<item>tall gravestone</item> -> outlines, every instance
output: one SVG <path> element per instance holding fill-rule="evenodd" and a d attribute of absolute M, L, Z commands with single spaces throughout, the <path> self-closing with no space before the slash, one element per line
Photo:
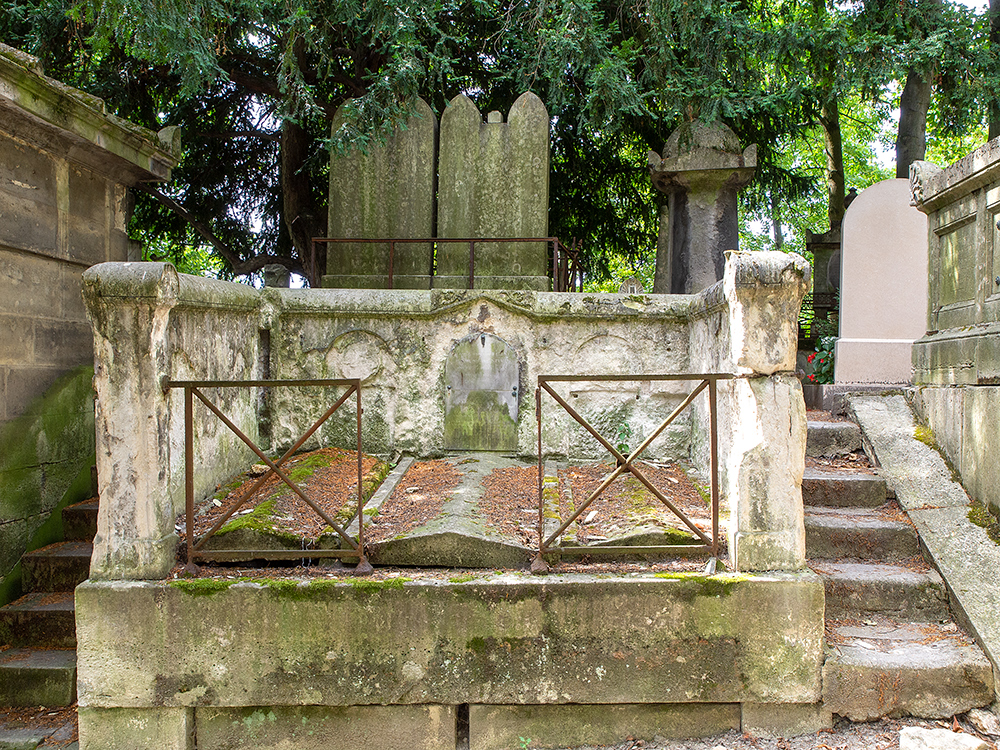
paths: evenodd
<path fill-rule="evenodd" d="M 409 118 L 406 129 L 399 130 L 382 145 L 365 154 L 356 150 L 331 159 L 329 193 L 328 236 L 332 238 L 431 238 L 433 232 L 437 121 L 428 104 L 418 99 L 416 113 Z M 327 272 L 323 279 L 323 287 L 346 288 L 389 288 L 389 243 L 332 243 L 327 246 Z M 430 243 L 396 244 L 393 256 L 393 288 L 428 289 L 430 285 L 432 250 Z M 332 126 L 333 134 L 346 125 L 346 103 L 337 111 Z"/>
<path fill-rule="evenodd" d="M 835 384 L 869 383 L 904 384 L 912 382 L 911 353 L 913 342 L 923 336 L 927 328 L 928 282 L 928 218 L 910 204 L 910 185 L 907 179 L 890 179 L 878 183 L 861 192 L 845 214 L 842 226 L 839 335 L 835 353 Z"/>
<path fill-rule="evenodd" d="M 669 195 L 669 210 L 666 218 L 662 213 L 654 293 L 693 293 L 704 289 L 722 279 L 725 263 L 724 251 L 738 249 L 737 192 L 752 179 L 756 164 L 756 145 L 741 150 L 737 136 L 724 123 L 685 122 L 668 138 L 662 157 L 651 151 L 647 159 L 654 186 Z M 666 228 L 661 226 L 665 217 L 668 224 Z"/>
<path fill-rule="evenodd" d="M 519 97 L 510 110 L 506 124 L 498 111 L 490 113 L 486 123 L 471 99 L 462 94 L 452 100 L 441 117 L 438 202 L 438 237 L 446 238 L 504 237 L 519 238 L 545 238 L 548 232 L 549 116 L 541 100 L 529 92 Z M 496 288 L 548 290 L 550 285 L 547 270 L 548 247 L 544 242 L 527 243 L 476 243 L 474 269 L 475 288 Z M 438 247 L 435 288 L 468 288 L 469 279 L 469 246 L 464 243 L 443 243 Z"/>

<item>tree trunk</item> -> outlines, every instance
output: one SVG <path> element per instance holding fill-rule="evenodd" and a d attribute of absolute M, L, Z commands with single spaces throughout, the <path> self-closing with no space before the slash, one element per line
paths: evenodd
<path fill-rule="evenodd" d="M 319 244 L 314 250 L 312 238 L 326 236 L 325 217 L 321 218 L 313 194 L 308 171 L 305 167 L 312 139 L 308 132 L 293 121 L 287 120 L 282 124 L 281 137 L 281 183 L 284 219 L 286 226 L 310 287 L 319 288 L 325 268 L 326 245 Z"/>
<path fill-rule="evenodd" d="M 990 5 L 990 43 L 994 50 L 1000 53 L 1000 0 L 991 0 Z M 996 137 L 1000 136 L 1000 92 L 998 92 L 994 99 L 990 102 L 989 109 L 989 131 L 988 136 L 991 140 Z"/>
<path fill-rule="evenodd" d="M 929 76 L 910 68 L 900 100 L 900 115 L 896 145 L 896 177 L 908 179 L 910 164 L 924 158 L 926 150 L 926 124 L 931 94 L 931 86 Z"/>
<path fill-rule="evenodd" d="M 845 211 L 844 201 L 845 197 L 845 177 L 843 163 L 843 149 L 837 97 L 831 94 L 821 107 L 819 122 L 824 132 L 825 151 L 827 159 L 828 215 L 831 231 L 840 227 Z"/>
<path fill-rule="evenodd" d="M 774 237 L 775 249 L 781 251 L 783 248 L 784 241 L 781 220 L 781 206 L 779 198 L 776 192 L 772 190 L 770 195 L 771 218 Z"/>

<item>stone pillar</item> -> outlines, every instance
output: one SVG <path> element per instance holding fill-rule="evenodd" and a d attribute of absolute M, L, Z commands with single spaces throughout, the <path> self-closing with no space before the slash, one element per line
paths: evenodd
<path fill-rule="evenodd" d="M 738 571 L 795 570 L 805 565 L 805 537 L 801 487 L 805 458 L 806 418 L 801 386 L 794 374 L 797 339 L 797 320 L 800 304 L 809 286 L 809 265 L 800 255 L 778 252 L 748 253 L 728 253 L 723 281 L 700 296 L 707 311 L 691 325 L 689 369 L 696 372 L 732 372 L 736 377 L 719 383 L 719 457 L 722 491 L 730 507 L 729 542 L 730 555 Z M 707 415 L 701 405 L 697 423 L 703 426 L 695 447 L 700 462 L 707 465 Z"/>
<path fill-rule="evenodd" d="M 426 101 L 418 100 L 416 113 L 409 118 L 406 129 L 395 133 L 384 145 L 373 148 L 366 155 L 354 150 L 343 156 L 334 155 L 331 159 L 328 218 L 328 236 L 332 238 L 431 238 L 433 234 L 437 120 Z M 346 288 L 388 288 L 390 244 L 338 244 L 327 245 L 327 273 L 323 278 L 323 287 Z M 427 244 L 396 244 L 393 256 L 393 288 L 429 289 L 433 249 Z M 345 109 L 349 102 L 339 108 L 332 125 L 332 134 L 348 124 Z"/>
<path fill-rule="evenodd" d="M 648 161 L 654 185 L 669 196 L 669 230 L 660 234 L 666 236 L 666 248 L 661 240 L 658 244 L 658 255 L 665 252 L 670 259 L 664 262 L 658 257 L 654 293 L 695 293 L 722 279 L 725 265 L 724 251 L 738 249 L 737 192 L 752 179 L 756 164 L 756 145 L 741 151 L 737 136 L 725 124 L 696 121 L 683 123 L 667 140 L 662 158 L 654 152 L 649 152 Z"/>
<path fill-rule="evenodd" d="M 490 113 L 485 124 L 474 103 L 463 94 L 452 100 L 441 119 L 437 236 L 445 238 L 508 237 L 546 237 L 548 232 L 549 116 L 541 100 L 531 92 L 521 95 L 511 109 L 505 124 L 499 111 Z M 479 243 L 475 249 L 475 288 L 485 288 L 549 290 L 548 249 L 545 243 Z M 469 246 L 461 243 L 445 243 L 438 248 L 434 287 L 439 288 L 467 288 L 469 275 Z"/>
<path fill-rule="evenodd" d="M 94 328 L 96 453 L 101 499 L 90 577 L 94 579 L 152 579 L 166 577 L 175 562 L 177 538 L 174 528 L 174 509 L 166 478 L 170 459 L 168 445 L 169 405 L 159 378 L 169 372 L 168 318 L 178 299 L 179 280 L 176 270 L 167 263 L 138 263 L 134 264 L 102 264 L 86 271 L 83 276 L 84 294 L 88 315 Z"/>

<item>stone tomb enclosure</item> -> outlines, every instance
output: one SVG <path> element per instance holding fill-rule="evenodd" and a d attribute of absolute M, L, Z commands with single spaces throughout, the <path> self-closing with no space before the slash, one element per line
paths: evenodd
<path fill-rule="evenodd" d="M 466 725 L 478 749 L 511 747 L 510 735 L 490 736 L 488 729 L 547 714 L 555 728 L 598 717 L 603 728 L 639 721 L 672 733 L 716 733 L 777 705 L 788 726 L 822 725 L 823 584 L 806 566 L 801 491 L 805 447 L 805 409 L 794 372 L 797 312 L 808 282 L 808 265 L 794 254 L 729 254 L 723 280 L 697 295 L 598 295 L 476 290 L 260 290 L 182 275 L 162 264 L 104 264 L 84 274 L 85 298 L 95 335 L 100 511 L 90 581 L 76 590 L 81 748 L 245 748 L 322 746 L 335 733 L 368 748 L 398 746 L 397 731 L 418 747 L 453 749 Z M 481 569 L 468 580 L 377 572 L 370 578 L 315 577 L 302 580 L 172 579 L 184 493 L 184 398 L 170 381 L 255 379 L 266 369 L 276 379 L 358 378 L 363 387 L 362 444 L 367 453 L 439 460 L 444 456 L 446 363 L 463 340 L 481 346 L 497 338 L 517 354 L 516 456 L 533 457 L 538 441 L 530 394 L 541 374 L 636 375 L 639 384 L 565 384 L 565 397 L 610 437 L 624 421 L 641 437 L 677 407 L 687 391 L 676 384 L 642 384 L 643 373 L 721 373 L 730 378 L 718 384 L 720 485 L 729 504 L 728 549 L 732 571 L 711 575 L 641 566 L 628 575 L 498 573 Z M 330 393 L 273 387 L 266 391 L 208 388 L 214 400 L 248 436 L 277 453 L 312 423 Z M 192 422 L 195 494 L 202 498 L 258 460 L 200 406 Z M 660 464 L 682 459 L 704 473 L 709 443 L 707 406 L 700 395 L 644 459 Z M 557 417 L 543 431 L 543 460 L 582 468 L 595 459 L 577 450 L 585 444 L 569 417 Z M 353 445 L 356 417 L 350 410 L 321 433 L 310 449 Z M 599 515 L 577 530 L 577 542 L 615 534 Z M 484 485 L 486 461 L 452 467 Z M 465 555 L 444 528 L 432 548 Z M 524 561 L 524 524 L 516 523 L 509 545 Z M 504 383 L 476 389 L 507 397 Z M 551 401 L 543 401 L 543 414 L 559 415 Z"/>

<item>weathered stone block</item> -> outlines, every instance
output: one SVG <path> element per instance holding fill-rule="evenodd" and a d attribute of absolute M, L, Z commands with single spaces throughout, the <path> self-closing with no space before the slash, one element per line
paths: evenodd
<path fill-rule="evenodd" d="M 50 316 L 60 308 L 59 289 L 49 281 L 57 275 L 58 261 L 11 252 L 4 248 L 18 245 L 0 239 L 0 299 L 5 300 L 4 309 L 8 314 Z"/>
<path fill-rule="evenodd" d="M 81 705 L 78 712 L 79 720 L 80 750 L 194 750 L 194 708 L 100 708 Z"/>
<path fill-rule="evenodd" d="M 451 706 L 394 705 L 341 707 L 313 706 L 291 707 L 280 706 L 253 708 L 195 709 L 197 718 L 198 750 L 238 750 L 251 747 L 257 750 L 324 750 L 333 746 L 366 750 L 382 750 L 411 747 L 423 750 L 453 750 L 456 746 L 456 709 Z"/>
<path fill-rule="evenodd" d="M 34 351 L 33 320 L 28 317 L 8 315 L 0 315 L 0 362 L 7 364 L 19 364 L 33 359 Z"/>
<path fill-rule="evenodd" d="M 801 704 L 769 704 L 743 703 L 742 708 L 742 719 L 741 728 L 744 733 L 757 737 L 772 738 L 789 738 L 833 728 L 832 712 L 821 703 Z"/>
<path fill-rule="evenodd" d="M 523 738 L 531 748 L 546 748 L 616 744 L 631 738 L 643 740 L 708 737 L 740 728 L 740 707 L 736 704 L 689 704 L 569 705 L 523 706 L 470 705 L 470 746 L 479 750 L 507 750 L 518 747 Z"/>
<path fill-rule="evenodd" d="M 374 582 L 358 586 L 330 581 L 239 583 L 196 581 L 185 583 L 87 582 L 76 589 L 80 702 L 90 706 L 220 706 L 511 703 L 814 702 L 819 699 L 823 636 L 823 585 L 813 573 L 748 576 L 679 574 L 676 578 L 606 579 L 574 575 L 538 581 L 514 576 L 464 584 Z"/>

